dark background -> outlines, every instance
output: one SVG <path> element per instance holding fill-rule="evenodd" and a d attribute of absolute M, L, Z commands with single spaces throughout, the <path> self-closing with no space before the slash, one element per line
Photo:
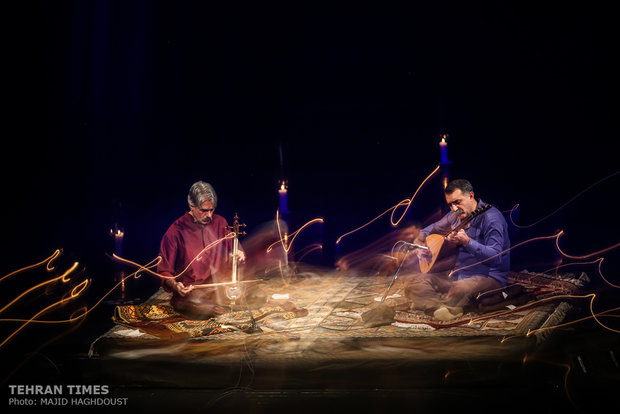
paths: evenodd
<path fill-rule="evenodd" d="M 110 229 L 117 223 L 125 232 L 122 256 L 143 264 L 157 257 L 160 239 L 170 224 L 187 210 L 186 194 L 196 180 L 212 182 L 220 198 L 217 212 L 230 221 L 237 212 L 251 235 L 276 215 L 278 179 L 288 179 L 289 226 L 293 229 L 318 216 L 326 221 L 307 228 L 295 243 L 295 251 L 319 241 L 324 249 L 306 256 L 305 261 L 331 268 L 338 257 L 362 247 L 392 230 L 387 215 L 336 245 L 334 240 L 413 194 L 425 177 L 440 163 L 439 135 L 448 133 L 449 176 L 470 178 L 477 196 L 506 212 L 519 204 L 510 224 L 512 244 L 565 231 L 559 242 L 566 253 L 587 258 L 563 258 L 567 272 L 586 271 L 592 280 L 585 290 L 597 294 L 592 310 L 599 312 L 619 306 L 617 289 L 603 282 L 595 259 L 604 258 L 600 271 L 610 281 L 619 285 L 620 249 L 588 255 L 618 243 L 618 113 L 617 16 L 611 2 L 413 2 L 289 2 L 285 5 L 257 2 L 143 1 L 54 1 L 4 2 L 2 32 L 2 216 L 0 276 L 50 256 L 55 249 L 64 249 L 52 272 L 39 268 L 0 281 L 1 307 L 26 289 L 80 263 L 69 284 L 88 278 L 93 282 L 81 297 L 45 316 L 49 320 L 65 318 L 84 306 L 93 311 L 74 324 L 28 325 L 0 349 L 4 384 L 99 383 L 104 359 L 87 357 L 89 346 L 112 327 L 113 306 L 123 302 L 117 289 L 102 303 L 98 302 L 118 279 L 119 272 L 135 270 L 110 259 L 114 247 Z M 603 396 L 601 408 L 616 395 L 618 374 L 616 333 L 590 320 L 554 331 L 560 336 L 542 349 L 543 369 L 528 371 L 530 364 L 495 361 L 494 344 L 461 361 L 471 367 L 462 388 L 433 390 L 431 375 L 413 359 L 411 372 L 425 378 L 417 389 L 404 390 L 416 401 L 445 402 L 458 410 L 465 401 L 498 401 L 509 411 L 530 409 L 536 396 L 561 410 L 572 392 L 581 408 Z M 121 388 L 113 396 L 130 396 L 131 406 L 170 405 L 179 400 L 196 408 L 207 398 L 178 388 L 127 387 L 123 374 L 157 372 L 157 363 L 131 371 L 123 359 L 118 366 Z M 549 270 L 562 259 L 551 240 L 522 245 L 511 252 L 513 270 Z M 1 317 L 27 318 L 67 294 L 68 286 L 60 282 L 29 293 Z M 440 173 L 422 189 L 405 218 L 425 223 L 444 208 Z M 298 400 L 294 391 L 288 402 L 296 410 L 347 400 L 347 376 L 343 374 L 345 391 L 330 398 L 324 393 Z M 126 300 L 143 301 L 158 288 L 158 280 L 147 275 L 128 282 Z M 574 300 L 575 310 L 566 320 L 591 316 L 588 301 Z M 189 360 L 187 368 L 172 367 L 171 377 L 203 374 Z M 22 322 L 0 323 L 2 341 L 21 327 Z M 391 369 L 377 370 L 369 380 L 390 378 Z M 430 363 L 442 373 L 451 364 L 435 359 Z M 361 404 L 374 394 L 363 388 Z M 588 369 L 587 375 L 576 358 L 582 355 Z M 514 388 L 518 397 L 501 401 Z M 235 370 L 237 385 L 247 383 Z M 600 318 L 613 328 L 615 318 Z M 385 402 L 395 397 L 387 389 Z"/>
<path fill-rule="evenodd" d="M 98 287 L 109 283 L 112 243 L 109 230 L 116 222 L 125 230 L 124 256 L 143 264 L 157 256 L 159 240 L 171 222 L 185 212 L 188 186 L 199 179 L 213 183 L 221 201 L 217 212 L 230 220 L 236 211 L 248 226 L 248 232 L 274 217 L 278 205 L 277 181 L 288 179 L 292 229 L 317 216 L 326 221 L 307 230 L 298 245 L 318 240 L 324 244 L 323 252 L 307 259 L 330 267 L 334 259 L 391 230 L 387 216 L 335 248 L 335 239 L 412 194 L 439 162 L 439 135 L 449 133 L 450 176 L 470 178 L 478 196 L 506 211 L 520 203 L 516 223 L 529 224 L 547 216 L 583 190 L 618 171 L 616 159 L 618 68 L 615 62 L 617 29 L 608 5 L 525 2 L 385 3 L 366 6 L 355 3 L 321 4 L 306 2 L 278 5 L 236 3 L 227 7 L 206 2 L 151 1 L 38 1 L 7 9 L 4 39 L 4 137 L 2 171 L 4 224 L 2 274 L 43 259 L 60 247 L 67 262 L 79 261 Z M 513 231 L 513 243 L 563 230 L 562 245 L 571 254 L 585 254 L 617 243 L 617 175 L 603 181 L 536 226 Z M 424 222 L 443 205 L 439 174 L 421 193 L 406 217 Z M 558 257 L 549 241 L 540 260 L 514 251 L 514 268 L 546 266 Z M 606 256 L 606 269 L 617 268 L 617 249 Z"/>

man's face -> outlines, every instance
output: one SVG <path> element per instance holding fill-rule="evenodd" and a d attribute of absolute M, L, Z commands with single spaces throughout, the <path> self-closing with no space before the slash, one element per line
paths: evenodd
<path fill-rule="evenodd" d="M 204 224 L 209 224 L 212 220 L 214 209 L 213 203 L 210 201 L 206 201 L 199 207 L 195 207 L 191 206 L 192 215 L 199 223 Z"/>
<path fill-rule="evenodd" d="M 463 193 L 460 189 L 456 189 L 453 193 L 449 194 L 445 194 L 446 201 L 451 210 L 456 213 L 459 218 L 461 219 L 472 213 L 475 209 L 477 205 L 473 192 Z"/>

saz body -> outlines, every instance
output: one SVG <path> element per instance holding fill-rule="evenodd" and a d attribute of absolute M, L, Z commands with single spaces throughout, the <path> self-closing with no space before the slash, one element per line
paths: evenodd
<path fill-rule="evenodd" d="M 444 235 L 438 234 L 432 234 L 428 236 L 425 241 L 430 253 L 430 258 L 420 257 L 419 262 L 420 269 L 422 273 L 436 272 L 443 271 L 453 268 L 456 257 L 454 253 L 456 249 L 456 245 L 445 240 L 450 234 L 455 233 L 462 229 L 472 220 L 479 215 L 493 207 L 489 204 L 485 204 L 484 206 L 477 209 L 465 218 L 453 229 Z"/>

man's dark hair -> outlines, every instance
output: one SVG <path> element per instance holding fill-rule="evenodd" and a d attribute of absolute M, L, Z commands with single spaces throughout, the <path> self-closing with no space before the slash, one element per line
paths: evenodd
<path fill-rule="evenodd" d="M 473 192 L 473 186 L 468 180 L 464 179 L 456 179 L 449 182 L 444 190 L 444 194 L 452 194 L 456 189 L 460 189 L 462 193 L 466 193 Z"/>

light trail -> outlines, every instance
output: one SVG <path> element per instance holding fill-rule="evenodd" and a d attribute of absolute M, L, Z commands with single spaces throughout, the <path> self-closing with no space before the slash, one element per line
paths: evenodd
<path fill-rule="evenodd" d="M 235 233 L 230 233 L 225 236 L 219 239 L 214 241 L 201 250 L 188 264 L 180 273 L 174 276 L 169 276 L 160 274 L 140 264 L 130 260 L 121 257 L 115 254 L 112 254 L 112 257 L 119 261 L 133 266 L 138 268 L 138 273 L 143 271 L 162 279 L 176 279 L 182 276 L 190 267 L 196 260 L 200 258 L 201 254 L 227 239 L 233 238 Z M 156 261 L 158 262 L 152 265 L 154 266 L 158 265 L 161 261 L 163 257 L 158 256 L 150 262 L 147 266 L 151 268 L 150 264 Z"/>
<path fill-rule="evenodd" d="M 614 284 L 608 281 L 604 276 L 602 270 L 602 265 L 605 257 L 601 257 L 595 260 L 586 262 L 579 262 L 567 263 L 559 265 L 555 267 L 542 272 L 544 274 L 553 270 L 557 273 L 557 269 L 577 265 L 584 265 L 598 263 L 598 267 L 597 268 L 599 275 L 604 282 L 610 286 L 616 288 L 620 289 L 620 286 Z"/>
<path fill-rule="evenodd" d="M 279 240 L 273 243 L 267 247 L 266 253 L 271 252 L 274 246 L 280 243 L 287 254 L 289 253 L 293 243 L 296 238 L 303 229 L 315 223 L 322 223 L 324 222 L 323 218 L 316 218 L 311 220 L 307 222 L 303 225 L 297 230 L 287 235 L 286 232 L 283 236 L 280 224 L 279 213 L 279 209 L 276 212 L 276 222 L 279 236 Z"/>
<path fill-rule="evenodd" d="M 13 318 L 0 319 L 0 322 L 25 322 L 39 324 L 51 324 L 72 323 L 83 318 L 101 304 L 103 300 L 107 297 L 127 280 L 132 277 L 138 278 L 140 272 L 151 267 L 156 265 L 155 259 L 143 266 L 141 266 L 139 270 L 126 276 L 104 294 L 94 305 L 89 308 L 85 307 L 75 310 L 68 319 L 60 320 L 44 320 L 36 318 L 25 319 Z M 75 288 L 68 292 L 68 296 L 63 297 L 60 302 L 67 301 L 76 297 L 75 292 Z M 88 278 L 87 280 L 83 281 L 78 285 L 76 287 L 81 285 L 85 282 L 89 282 Z M 77 316 L 74 316 L 77 312 L 83 312 Z"/>
<path fill-rule="evenodd" d="M 472 267 L 485 262 L 493 259 L 501 255 L 525 244 L 540 240 L 557 239 L 564 233 L 561 229 L 557 234 L 550 236 L 541 236 L 532 238 L 519 243 L 513 246 L 483 260 L 452 270 L 449 274 L 450 277 L 456 272 Z"/>
<path fill-rule="evenodd" d="M 559 299 L 590 299 L 589 304 L 590 315 L 571 321 L 551 326 L 533 329 L 529 330 L 525 335 L 516 335 L 502 338 L 501 343 L 503 343 L 510 339 L 522 336 L 528 337 L 539 332 L 550 331 L 563 327 L 570 326 L 586 320 L 592 319 L 602 328 L 615 333 L 620 333 L 620 330 L 612 328 L 606 325 L 599 320 L 600 317 L 620 317 L 620 315 L 608 315 L 612 312 L 620 311 L 620 307 L 616 307 L 599 312 L 594 312 L 593 306 L 596 294 L 592 293 L 584 295 L 559 295 L 541 299 L 516 308 L 511 310 L 503 311 L 480 317 L 471 319 L 469 324 L 491 318 L 521 311 L 541 304 Z"/>
<path fill-rule="evenodd" d="M 560 248 L 559 243 L 559 236 L 557 241 L 556 239 L 556 246 L 558 250 L 563 256 L 567 258 L 580 260 L 582 259 L 586 259 L 591 257 L 600 255 L 609 251 L 617 248 L 620 247 L 620 242 L 612 245 L 608 247 L 588 254 L 579 256 L 570 255 L 566 253 Z"/>
<path fill-rule="evenodd" d="M 379 215 L 374 218 L 370 221 L 357 228 L 342 235 L 336 240 L 336 244 L 339 244 L 343 238 L 360 230 L 366 227 L 374 222 L 392 210 L 392 215 L 394 210 L 400 206 L 405 205 L 410 205 L 411 199 L 404 199 L 397 204 L 391 207 L 383 212 Z"/>
<path fill-rule="evenodd" d="M 59 280 L 65 283 L 69 282 L 71 280 L 65 278 L 71 273 L 78 267 L 79 263 L 75 262 L 69 269 L 59 276 L 40 283 L 26 290 L 20 294 L 2 308 L 0 309 L 0 313 L 3 312 L 22 298 L 29 293 L 41 287 L 52 283 Z M 27 267 L 32 268 L 37 267 L 33 265 L 34 267 Z"/>
<path fill-rule="evenodd" d="M 86 279 L 71 289 L 70 294 L 66 297 L 42 309 L 29 319 L 24 321 L 22 325 L 12 333 L 5 338 L 0 344 L 1 349 L 7 342 L 21 331 L 27 326 L 35 321 L 42 315 L 50 311 L 55 308 L 79 297 L 89 285 L 89 281 L 90 280 Z M 0 320 L 3 321 L 10 321 L 8 320 Z"/>
<path fill-rule="evenodd" d="M 567 299 L 580 299 L 589 298 L 595 294 L 588 294 L 586 295 L 558 295 L 552 296 L 545 298 L 540 299 L 508 310 L 495 312 L 487 315 L 474 318 L 471 318 L 468 324 L 473 324 L 473 323 L 496 317 L 514 313 L 523 310 L 527 309 L 552 301 L 562 298 Z"/>
<path fill-rule="evenodd" d="M 406 213 L 410 207 L 413 201 L 421 189 L 430 179 L 434 175 L 439 171 L 440 167 L 439 164 L 422 182 L 418 187 L 412 196 L 409 200 L 406 207 L 401 216 L 395 223 L 393 219 L 394 217 L 394 213 L 401 204 L 399 203 L 394 209 L 391 216 L 391 223 L 393 227 L 397 226 L 404 217 Z"/>
<path fill-rule="evenodd" d="M 1 282 L 10 277 L 23 272 L 36 268 L 45 264 L 47 271 L 51 271 L 55 268 L 51 266 L 52 262 L 61 254 L 61 250 L 57 249 L 52 255 L 40 262 L 18 269 L 0 278 L 0 282 Z"/>
<path fill-rule="evenodd" d="M 620 174 L 620 171 L 617 171 L 609 175 L 592 184 L 574 196 L 555 210 L 546 216 L 531 224 L 527 225 L 519 225 L 515 223 L 513 219 L 512 214 L 521 205 L 516 204 L 510 212 L 509 217 L 512 224 L 516 227 L 521 229 L 530 228 L 538 224 L 552 216 L 572 202 L 586 192 L 590 190 L 601 183 L 619 174 Z"/>
<path fill-rule="evenodd" d="M 424 185 L 440 168 L 439 164 L 422 182 L 414 193 L 411 198 L 407 198 L 401 201 L 395 205 L 386 210 L 368 222 L 357 228 L 342 235 L 336 240 L 336 244 L 339 244 L 343 238 L 360 230 L 366 227 L 374 222 L 386 214 L 391 211 L 390 221 L 393 226 L 397 226 L 401 222 L 411 205 L 413 201 L 421 189 Z M 394 221 L 394 214 L 397 208 L 402 206 L 406 206 L 406 207 L 398 220 Z"/>

